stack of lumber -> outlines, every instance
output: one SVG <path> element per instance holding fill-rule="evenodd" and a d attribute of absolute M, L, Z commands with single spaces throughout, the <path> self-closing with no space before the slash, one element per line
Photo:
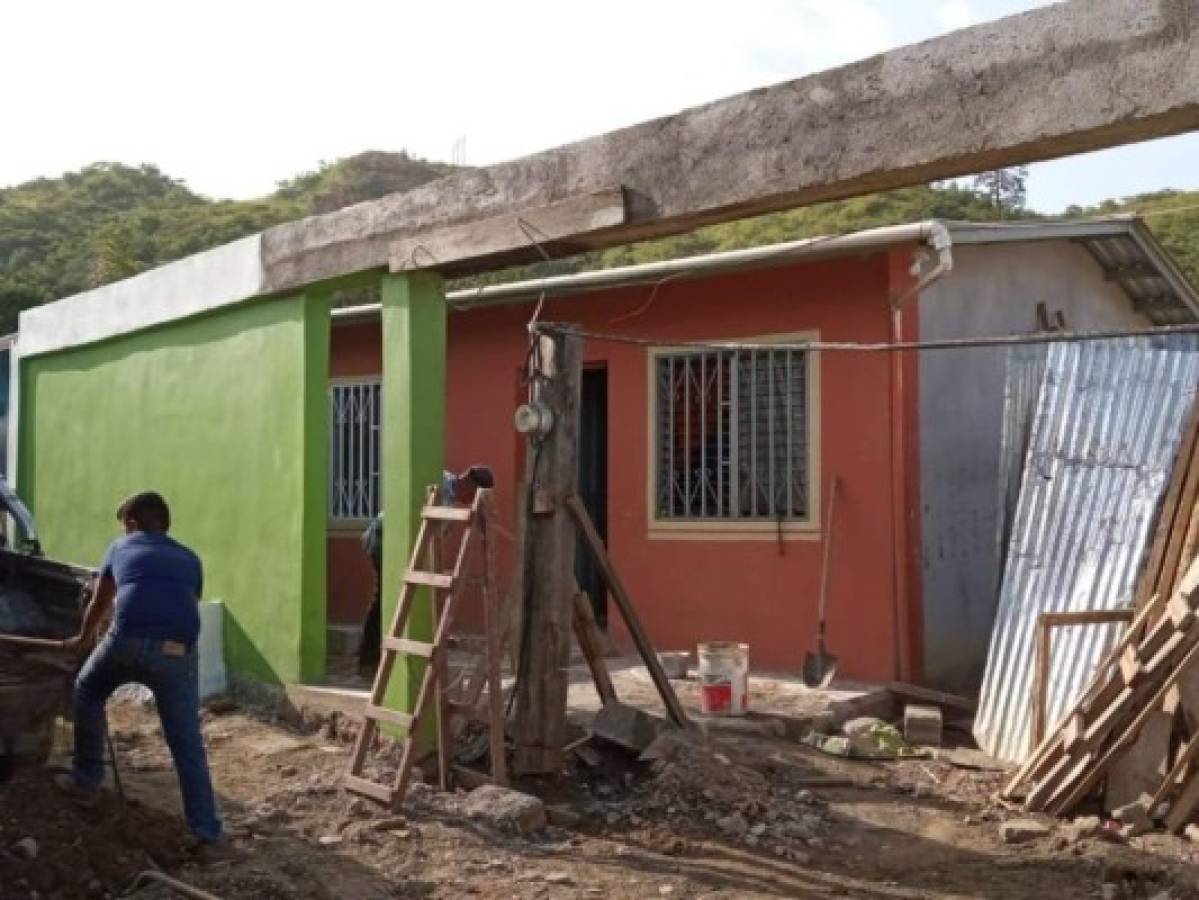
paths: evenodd
<path fill-rule="evenodd" d="M 1137 582 L 1134 619 L 1072 709 L 1045 738 L 1001 793 L 1008 800 L 1024 794 L 1025 809 L 1065 816 L 1105 787 L 1107 809 L 1115 810 L 1136 803 L 1147 816 L 1160 818 L 1171 832 L 1183 830 L 1199 808 L 1199 560 L 1199 402 L 1190 415 L 1150 549 Z"/>

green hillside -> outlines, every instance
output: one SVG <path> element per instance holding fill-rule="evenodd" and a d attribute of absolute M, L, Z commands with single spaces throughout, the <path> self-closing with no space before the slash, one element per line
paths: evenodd
<path fill-rule="evenodd" d="M 332 163 L 282 182 L 270 196 L 248 201 L 213 200 L 199 195 L 155 167 L 98 163 L 58 178 L 45 178 L 0 190 L 0 334 L 14 330 L 18 311 L 134 274 L 175 259 L 260 231 L 277 223 L 410 189 L 453 171 L 453 166 L 414 158 L 405 153 L 367 152 Z M 536 275 L 639 263 L 933 218 L 977 220 L 1036 215 L 1026 210 L 999 209 L 984 192 L 959 186 L 920 186 L 704 228 L 688 234 L 595 252 L 579 257 L 512 269 L 460 282 L 464 284 L 491 283 Z M 1149 215 L 1148 222 L 1194 283 L 1199 284 L 1199 192 L 1164 191 L 1070 210 L 1070 215 L 1099 215 L 1136 211 Z"/>

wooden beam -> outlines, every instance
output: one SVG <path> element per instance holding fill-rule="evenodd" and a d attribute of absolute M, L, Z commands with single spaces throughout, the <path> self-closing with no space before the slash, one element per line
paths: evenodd
<path fill-rule="evenodd" d="M 599 247 L 686 231 L 701 225 L 1141 141 L 1199 128 L 1199 42 L 1194 36 L 1199 0 L 1072 0 L 962 30 L 821 73 L 759 89 L 513 161 L 457 173 L 403 193 L 269 229 L 262 237 L 263 294 L 387 265 L 390 245 L 450 226 L 545 207 L 568 198 L 621 185 L 629 189 L 629 221 L 578 240 L 580 246 Z M 530 244 L 523 259 L 541 258 Z"/>
<path fill-rule="evenodd" d="M 598 628 L 593 611 L 590 597 L 586 592 L 577 591 L 574 596 L 574 627 L 576 640 L 588 666 L 602 706 L 619 700 L 603 657 Z"/>
<path fill-rule="evenodd" d="M 652 643 L 646 633 L 629 595 L 625 588 L 581 499 L 573 494 L 566 502 L 586 545 L 590 549 L 602 577 L 607 585 L 664 704 L 669 718 L 679 727 L 687 727 L 689 720 L 662 667 Z"/>
<path fill-rule="evenodd" d="M 528 515 L 523 552 L 523 633 L 513 727 L 513 770 L 520 775 L 553 774 L 561 770 L 566 731 L 566 708 L 574 594 L 576 540 L 565 501 L 576 486 L 582 351 L 581 340 L 575 335 L 538 336 L 534 378 L 534 400 L 551 408 L 555 422 L 547 435 L 534 437 L 527 456 L 525 505 L 531 504 L 534 497 L 548 498 L 551 507 L 544 514 Z"/>

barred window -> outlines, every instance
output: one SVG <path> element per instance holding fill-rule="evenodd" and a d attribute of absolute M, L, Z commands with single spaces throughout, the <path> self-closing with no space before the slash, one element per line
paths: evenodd
<path fill-rule="evenodd" d="M 808 381 L 807 355 L 803 351 L 762 349 L 750 351 L 714 351 L 667 353 L 655 356 L 656 519 L 669 521 L 694 520 L 761 522 L 806 520 L 809 512 Z"/>
<path fill-rule="evenodd" d="M 360 521 L 372 518 L 379 510 L 379 481 L 381 386 L 378 380 L 337 383 L 330 386 L 329 397 L 330 440 L 329 517 L 335 521 Z"/>

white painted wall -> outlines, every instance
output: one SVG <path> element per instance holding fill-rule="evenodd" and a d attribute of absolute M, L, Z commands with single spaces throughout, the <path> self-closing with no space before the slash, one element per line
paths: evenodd
<path fill-rule="evenodd" d="M 997 573 L 996 539 L 999 467 L 1006 352 L 1005 348 L 923 351 L 919 364 L 924 636 L 926 679 L 949 690 L 968 690 L 980 683 L 996 605 Z M 932 339 L 1011 334 L 1038 330 L 1036 305 L 1045 302 L 1051 316 L 1060 309 L 1070 330 L 1103 327 L 1148 327 L 1149 319 L 1132 311 L 1131 301 L 1119 287 L 1106 281 L 1099 266 L 1081 245 L 1062 240 L 954 247 L 954 272 L 922 293 L 920 300 L 920 338 Z"/>

